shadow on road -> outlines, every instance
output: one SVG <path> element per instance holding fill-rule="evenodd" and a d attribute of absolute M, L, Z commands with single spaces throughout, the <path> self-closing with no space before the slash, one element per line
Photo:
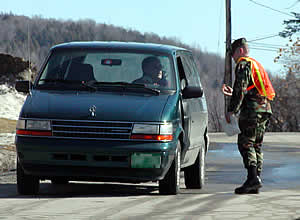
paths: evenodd
<path fill-rule="evenodd" d="M 17 190 L 17 184 L 0 184 L 1 191 L 0 192 L 0 199 L 3 198 L 53 198 L 76 197 L 120 197 L 141 196 L 148 195 L 155 196 L 159 195 L 158 192 L 158 186 L 144 185 L 140 184 L 136 185 L 130 184 L 123 184 L 101 183 L 93 183 L 71 182 L 68 184 L 62 184 L 64 185 L 56 184 L 46 183 L 40 182 L 40 190 L 38 195 L 26 196 L 22 195 L 18 195 Z"/>

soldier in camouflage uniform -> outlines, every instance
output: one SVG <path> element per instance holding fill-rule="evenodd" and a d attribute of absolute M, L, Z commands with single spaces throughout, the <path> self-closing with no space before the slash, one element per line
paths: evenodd
<path fill-rule="evenodd" d="M 248 57 L 249 49 L 245 38 L 241 38 L 233 42 L 232 47 L 232 56 L 236 63 L 235 74 L 235 80 L 233 90 L 231 87 L 224 85 L 222 89 L 224 94 L 231 96 L 230 102 L 226 116 L 227 122 L 230 122 L 230 118 L 232 114 L 239 114 L 239 127 L 241 132 L 238 136 L 238 148 L 243 160 L 244 166 L 248 171 L 248 176 L 246 181 L 242 186 L 235 189 L 235 194 L 255 193 L 259 193 L 259 188 L 262 187 L 261 181 L 259 177 L 262 171 L 263 161 L 262 143 L 266 127 L 272 112 L 270 102 L 267 97 L 261 96 L 255 86 L 253 89 L 247 90 L 253 83 L 252 77 L 251 62 L 239 58 L 244 57 Z"/>

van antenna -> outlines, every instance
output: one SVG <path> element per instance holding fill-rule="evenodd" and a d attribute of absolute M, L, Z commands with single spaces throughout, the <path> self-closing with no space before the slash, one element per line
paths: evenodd
<path fill-rule="evenodd" d="M 28 43 L 27 41 L 28 47 L 28 59 L 29 63 L 28 70 L 29 77 L 28 82 L 29 86 L 28 84 L 29 90 L 29 95 L 31 95 L 31 63 L 30 48 L 30 23 L 29 23 L 30 21 L 28 20 Z"/>

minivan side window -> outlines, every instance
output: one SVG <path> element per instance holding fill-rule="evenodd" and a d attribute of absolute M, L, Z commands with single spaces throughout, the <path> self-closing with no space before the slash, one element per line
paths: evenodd
<path fill-rule="evenodd" d="M 193 57 L 192 54 L 188 54 L 187 57 L 190 65 L 192 69 L 192 74 L 196 81 L 197 85 L 197 86 L 202 87 L 201 84 L 200 75 L 198 71 L 197 66 Z"/>
<path fill-rule="evenodd" d="M 181 91 L 182 90 L 188 85 L 187 79 L 183 65 L 182 60 L 181 62 L 181 57 L 179 56 L 177 56 L 176 61 L 177 61 L 177 65 L 179 73 L 180 87 Z"/>
<path fill-rule="evenodd" d="M 187 84 L 190 86 L 198 86 L 197 80 L 195 76 L 194 77 L 195 73 L 194 74 L 192 66 L 187 56 L 181 56 L 182 60 L 182 63 L 184 70 L 187 81 Z"/>

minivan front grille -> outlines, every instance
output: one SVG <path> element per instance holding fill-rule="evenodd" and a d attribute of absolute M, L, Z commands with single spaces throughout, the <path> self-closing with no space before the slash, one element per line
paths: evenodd
<path fill-rule="evenodd" d="M 130 139 L 130 135 L 133 127 L 133 123 L 127 122 L 113 122 L 91 121 L 79 121 L 57 120 L 52 120 L 52 131 L 54 137 L 75 138 L 100 139 Z"/>

